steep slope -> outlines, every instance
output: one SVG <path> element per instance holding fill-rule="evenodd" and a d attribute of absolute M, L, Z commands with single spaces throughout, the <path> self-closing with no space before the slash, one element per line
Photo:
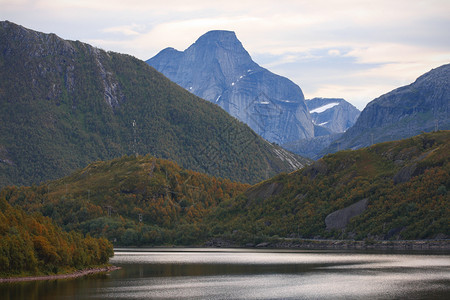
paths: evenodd
<path fill-rule="evenodd" d="M 170 48 L 165 49 L 146 62 L 187 90 L 202 98 L 218 104 L 233 116 L 247 124 L 258 134 L 267 140 L 278 144 L 282 144 L 300 139 L 314 137 L 314 127 L 304 100 L 303 94 L 300 88 L 290 80 L 272 73 L 255 63 L 237 38 L 234 32 L 217 30 L 206 33 L 187 49 L 183 52 Z"/>
<path fill-rule="evenodd" d="M 171 159 L 188 168 L 231 179 L 246 182 L 256 182 L 280 172 L 293 170 L 304 165 L 307 161 L 261 139 L 248 127 L 230 116 L 220 108 L 191 94 L 170 81 L 145 63 L 130 56 L 104 51 L 78 41 L 66 41 L 53 34 L 46 34 L 33 31 L 7 21 L 0 24 L 0 120 L 0 186 L 11 184 L 30 184 L 61 177 L 93 161 L 109 159 L 132 153 L 150 153 L 158 157 Z"/>
<path fill-rule="evenodd" d="M 371 147 L 352 151 L 343 151 L 324 157 L 308 167 L 290 174 L 279 175 L 272 179 L 256 185 L 232 201 L 223 202 L 211 217 L 212 226 L 218 222 L 213 220 L 223 220 L 226 225 L 221 224 L 218 236 L 240 241 L 242 243 L 260 241 L 272 236 L 286 237 L 364 239 L 413 239 L 450 238 L 449 216 L 450 190 L 450 131 L 441 131 L 424 134 L 405 140 L 377 144 Z"/>
<path fill-rule="evenodd" d="M 148 156 L 136 156 L 132 155 L 104 162 L 96 162 L 64 178 L 38 186 L 15 188 L 17 187 L 7 187 L 0 193 L 10 204 L 19 206 L 30 212 L 37 211 L 51 218 L 58 224 L 68 230 L 77 230 L 98 237 L 106 237 L 117 245 L 194 244 L 206 238 L 208 230 L 203 223 L 204 216 L 220 203 L 237 195 L 249 187 L 248 185 L 215 178 L 201 173 L 183 169 L 173 162 Z"/>
<path fill-rule="evenodd" d="M 399 88 L 379 97 L 368 104 L 361 114 L 356 123 L 339 139 L 332 144 L 330 148 L 326 150 L 327 153 L 336 151 L 338 147 L 341 149 L 356 149 L 380 142 L 399 139 L 413 136 L 422 132 L 428 132 L 437 129 L 450 129 L 450 63 L 439 67 L 421 76 L 412 84 Z"/>
<path fill-rule="evenodd" d="M 337 98 L 314 98 L 306 101 L 307 106 L 312 117 L 314 124 L 320 126 L 327 128 L 334 133 L 340 133 L 344 132 L 349 128 L 354 125 L 360 114 L 360 111 L 355 107 L 343 99 Z"/>

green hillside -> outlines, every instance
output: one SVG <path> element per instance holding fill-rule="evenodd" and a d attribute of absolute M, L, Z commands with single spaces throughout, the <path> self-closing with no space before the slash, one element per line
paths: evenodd
<path fill-rule="evenodd" d="M 78 233 L 64 231 L 53 223 L 51 219 L 38 214 L 28 214 L 20 209 L 14 208 L 5 201 L 5 196 L 3 192 L 0 198 L 0 277 L 51 274 L 66 272 L 106 264 L 113 253 L 112 245 L 105 239 L 96 239 L 89 236 L 85 237 Z"/>
<path fill-rule="evenodd" d="M 109 161 L 93 163 L 67 177 L 37 186 L 4 188 L 0 193 L 10 204 L 19 206 L 30 212 L 38 212 L 51 218 L 66 230 L 76 230 L 97 237 L 106 237 L 116 245 L 201 245 L 212 239 L 226 240 L 243 245 L 275 238 L 321 238 L 366 240 L 371 239 L 381 240 L 446 238 L 450 236 L 449 222 L 450 178 L 450 131 L 442 131 L 434 133 L 428 133 L 405 140 L 384 143 L 354 151 L 344 151 L 330 155 L 301 170 L 288 174 L 282 174 L 253 186 L 237 183 L 181 168 L 173 162 L 148 156 L 127 156 Z"/>
<path fill-rule="evenodd" d="M 200 173 L 183 169 L 171 161 L 158 159 L 148 156 L 137 156 L 132 155 L 105 162 L 93 163 L 67 177 L 38 186 L 26 187 L 6 187 L 0 193 L 9 203 L 31 212 L 37 211 L 50 218 L 67 230 L 76 230 L 97 237 L 106 237 L 117 245 L 133 245 L 196 244 L 208 238 L 209 229 L 204 223 L 204 218 L 220 203 L 233 198 L 247 189 L 249 185 L 232 182 L 226 179 L 219 179 Z"/>
<path fill-rule="evenodd" d="M 208 221 L 212 224 L 221 224 L 217 229 L 218 235 L 243 242 L 251 242 L 274 236 L 283 237 L 365 239 L 415 239 L 446 238 L 450 237 L 450 131 L 423 134 L 409 139 L 378 144 L 371 147 L 353 151 L 343 151 L 324 157 L 310 166 L 290 174 L 284 174 L 256 185 L 235 199 L 222 203 Z"/>
<path fill-rule="evenodd" d="M 254 183 L 271 177 L 283 171 L 292 171 L 304 165 L 307 161 L 263 140 L 245 125 L 229 115 L 217 106 L 195 96 L 172 82 L 142 61 L 130 56 L 104 51 L 78 41 L 66 41 L 53 34 L 46 34 L 33 31 L 7 21 L 0 24 L 0 186 L 36 184 L 45 180 L 61 178 L 93 161 L 106 160 L 136 153 L 174 160 L 184 167 L 237 181 Z"/>

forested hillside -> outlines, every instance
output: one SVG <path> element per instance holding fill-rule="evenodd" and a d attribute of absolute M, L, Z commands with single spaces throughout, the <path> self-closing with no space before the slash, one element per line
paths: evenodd
<path fill-rule="evenodd" d="M 218 106 L 197 97 L 172 82 L 142 61 L 130 56 L 104 51 L 81 42 L 63 40 L 55 35 L 36 32 L 6 21 L 0 23 L 0 186 L 37 184 L 45 180 L 61 178 L 93 161 L 105 160 L 137 153 L 170 159 L 187 168 L 234 180 L 253 183 L 269 178 L 282 171 L 291 171 L 303 166 L 308 161 L 267 142 L 258 136 L 248 127 L 229 115 Z"/>
<path fill-rule="evenodd" d="M 5 199 L 9 197 L 8 192 L 3 191 L 0 195 L 0 277 L 52 274 L 71 271 L 106 264 L 113 253 L 112 244 L 105 239 L 101 238 L 84 237 L 79 233 L 63 231 L 60 227 L 56 226 L 51 219 L 40 214 L 28 214 L 23 211 L 8 204 Z"/>
<path fill-rule="evenodd" d="M 78 230 L 96 237 L 105 237 L 117 245 L 201 245 L 213 239 L 229 240 L 239 245 L 259 242 L 272 238 L 335 238 L 363 240 L 370 239 L 384 240 L 446 238 L 450 236 L 449 220 L 450 194 L 450 131 L 441 131 L 434 133 L 427 133 L 405 140 L 383 143 L 355 151 L 343 151 L 324 157 L 310 166 L 289 174 L 282 174 L 253 186 L 232 182 L 181 168 L 176 163 L 147 156 L 127 156 L 109 161 L 93 163 L 67 177 L 38 186 L 4 188 L 0 195 L 13 205 L 18 205 L 30 212 L 37 211 L 51 218 L 67 230 Z"/>
<path fill-rule="evenodd" d="M 294 173 L 280 175 L 254 186 L 243 194 L 231 200 L 222 203 L 208 221 L 218 236 L 241 241 L 241 243 L 259 241 L 272 236 L 286 237 L 364 239 L 415 239 L 448 238 L 450 233 L 450 131 L 423 134 L 409 139 L 378 144 L 371 147 L 353 151 L 343 151 L 326 156 L 307 167 Z"/>
<path fill-rule="evenodd" d="M 173 162 L 148 156 L 137 156 L 132 155 L 105 162 L 97 162 L 64 178 L 38 186 L 26 187 L 7 187 L 0 193 L 10 204 L 19 206 L 30 212 L 39 212 L 53 220 L 67 230 L 75 230 L 98 237 L 106 237 L 117 245 L 131 245 L 196 244 L 208 238 L 209 230 L 202 221 L 219 203 L 231 199 L 247 189 L 249 185 L 231 182 L 230 180 L 219 179 L 200 173 L 183 169 Z"/>

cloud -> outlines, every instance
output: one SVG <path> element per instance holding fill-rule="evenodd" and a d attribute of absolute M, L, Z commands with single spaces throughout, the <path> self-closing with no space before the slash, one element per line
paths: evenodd
<path fill-rule="evenodd" d="M 328 50 L 328 55 L 333 56 L 337 56 L 341 55 L 340 51 L 337 49 L 332 49 Z"/>
<path fill-rule="evenodd" d="M 108 33 L 115 33 L 127 36 L 137 36 L 141 34 L 141 33 L 145 28 L 145 26 L 135 24 L 131 24 L 131 25 L 118 26 L 106 28 L 102 30 L 103 32 Z"/>

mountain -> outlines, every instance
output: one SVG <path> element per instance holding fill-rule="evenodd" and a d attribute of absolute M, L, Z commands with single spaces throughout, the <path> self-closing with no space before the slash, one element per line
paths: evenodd
<path fill-rule="evenodd" d="M 337 98 L 312 98 L 314 99 L 306 100 L 306 103 L 313 120 L 315 132 L 315 136 L 313 137 L 290 142 L 281 145 L 282 147 L 299 155 L 313 159 L 321 158 L 321 153 L 334 141 L 341 137 L 344 132 L 356 122 L 360 113 L 358 109 L 343 99 Z"/>
<path fill-rule="evenodd" d="M 234 32 L 217 30 L 208 32 L 200 37 L 197 41 L 184 51 L 178 51 L 172 48 L 166 48 L 152 58 L 146 61 L 147 63 L 187 90 L 204 99 L 217 104 L 233 116 L 245 123 L 266 140 L 280 145 L 289 142 L 314 136 L 314 125 L 305 103 L 303 94 L 299 86 L 288 79 L 275 74 L 261 67 L 253 61 L 236 36 Z"/>
<path fill-rule="evenodd" d="M 81 42 L 64 40 L 53 34 L 43 34 L 6 21 L 0 23 L 0 146 L 0 186 L 15 184 L 30 184 L 63 177 L 93 161 L 110 159 L 131 153 L 150 154 L 158 157 L 174 160 L 184 167 L 235 180 L 254 183 L 284 171 L 292 171 L 304 165 L 309 161 L 290 153 L 260 138 L 247 126 L 237 120 L 215 105 L 199 98 L 175 84 L 144 62 L 130 56 L 101 50 Z"/>
<path fill-rule="evenodd" d="M 356 123 L 348 130 L 326 150 L 326 153 L 333 152 L 339 149 L 355 149 L 368 146 L 374 143 L 392 140 L 396 140 L 416 135 L 422 132 L 427 132 L 439 129 L 450 130 L 450 63 L 432 70 L 421 76 L 413 83 L 409 85 L 401 87 L 377 98 L 370 102 L 362 112 Z"/>
<path fill-rule="evenodd" d="M 230 201 L 222 202 L 210 219 L 213 225 L 215 220 L 225 220 L 221 227 L 220 236 L 244 243 L 268 240 L 270 236 L 288 237 L 350 239 L 371 239 L 382 240 L 401 239 L 412 240 L 417 239 L 450 238 L 450 233 L 448 207 L 450 192 L 450 131 L 427 133 L 404 140 L 381 143 L 364 149 L 342 151 L 326 156 L 307 167 L 290 174 L 283 174 L 253 186 L 243 194 Z"/>
<path fill-rule="evenodd" d="M 345 132 L 349 128 L 354 125 L 360 114 L 360 111 L 355 107 L 343 99 L 337 98 L 314 98 L 306 101 L 306 104 L 312 117 L 314 124 L 327 128 L 334 133 L 340 133 Z"/>

